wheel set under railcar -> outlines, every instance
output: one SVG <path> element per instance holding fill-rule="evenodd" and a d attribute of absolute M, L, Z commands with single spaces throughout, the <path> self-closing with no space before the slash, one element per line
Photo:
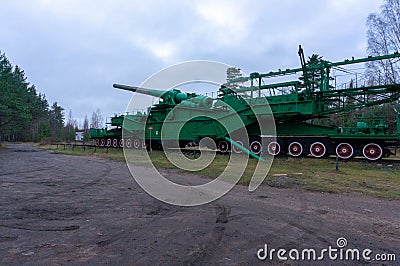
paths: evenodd
<path fill-rule="evenodd" d="M 371 161 L 378 160 L 389 156 L 393 154 L 392 150 L 396 150 L 398 146 L 396 143 L 392 142 L 387 143 L 383 141 L 375 141 L 370 139 L 356 140 L 341 139 L 333 140 L 326 137 L 317 138 L 303 137 L 279 137 L 275 140 L 254 140 L 250 142 L 249 150 L 256 154 L 264 153 L 273 156 L 280 156 L 301 157 L 310 156 L 314 158 L 321 158 L 328 157 L 332 155 L 344 160 L 361 156 Z M 98 138 L 93 140 L 96 146 L 105 147 L 136 149 L 146 149 L 149 145 L 149 141 L 146 142 L 138 138 Z M 243 151 L 231 145 L 225 140 L 220 140 L 217 144 L 218 151 L 223 154 L 229 152 L 238 153 L 242 153 Z M 160 142 L 155 140 L 151 145 L 153 150 L 163 150 Z M 237 140 L 237 142 L 243 145 L 243 141 Z"/>

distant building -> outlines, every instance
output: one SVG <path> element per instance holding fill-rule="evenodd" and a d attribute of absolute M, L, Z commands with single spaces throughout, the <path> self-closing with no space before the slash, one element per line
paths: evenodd
<path fill-rule="evenodd" d="M 84 141 L 84 131 L 77 131 L 75 134 L 75 141 Z"/>

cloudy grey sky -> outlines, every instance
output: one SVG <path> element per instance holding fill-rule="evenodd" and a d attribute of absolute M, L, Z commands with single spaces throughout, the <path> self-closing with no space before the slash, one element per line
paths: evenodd
<path fill-rule="evenodd" d="M 306 56 L 316 53 L 331 61 L 342 60 L 346 58 L 366 56 L 366 21 L 368 14 L 379 11 L 381 0 L 308 0 L 304 1 L 286 0 L 255 0 L 243 1 L 237 0 L 173 1 L 73 0 L 23 0 L 7 1 L 3 0 L 1 4 L 0 29 L 0 51 L 5 53 L 13 65 L 18 65 L 24 69 L 30 83 L 35 84 L 39 92 L 44 93 L 50 103 L 56 101 L 66 109 L 66 116 L 70 109 L 77 121 L 82 121 L 86 113 L 89 117 L 99 107 L 104 117 L 124 112 L 131 96 L 129 92 L 112 89 L 112 83 L 139 85 L 152 74 L 170 65 L 189 60 L 212 60 L 239 67 L 247 73 L 258 71 L 264 73 L 273 70 L 299 67 L 297 51 L 299 43 L 303 46 Z"/>

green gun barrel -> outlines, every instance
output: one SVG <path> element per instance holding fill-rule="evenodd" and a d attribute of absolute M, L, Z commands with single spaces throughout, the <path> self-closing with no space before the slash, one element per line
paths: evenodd
<path fill-rule="evenodd" d="M 148 89 L 144 88 L 125 85 L 117 84 L 113 84 L 113 87 L 116 88 L 126 90 L 156 97 L 166 100 L 169 102 L 172 102 L 176 104 L 188 98 L 188 95 L 178 90 L 169 90 L 165 91 L 161 90 Z"/>

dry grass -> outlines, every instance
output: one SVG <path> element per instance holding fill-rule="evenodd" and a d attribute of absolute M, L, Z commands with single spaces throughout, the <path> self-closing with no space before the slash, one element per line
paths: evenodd
<path fill-rule="evenodd" d="M 380 197 L 395 199 L 400 199 L 400 168 L 396 165 L 389 167 L 387 163 L 371 162 L 349 162 L 339 161 L 339 172 L 335 168 L 335 159 L 291 158 L 278 158 L 274 159 L 272 166 L 264 182 L 268 183 L 280 177 L 285 177 L 285 180 L 301 187 L 307 190 L 313 191 L 335 193 L 348 193 L 346 192 L 359 193 Z M 55 146 L 45 145 L 40 147 L 60 153 L 74 155 L 97 156 L 119 161 L 126 161 L 122 150 L 111 148 L 107 151 L 107 149 L 87 149 L 84 151 L 80 146 L 73 149 L 66 147 L 65 151 L 62 145 L 57 150 Z M 229 156 L 217 155 L 211 165 L 200 171 L 196 172 L 196 174 L 213 178 L 218 177 L 224 170 L 229 160 Z M 163 152 L 153 151 L 150 155 L 153 164 L 158 168 L 176 169 L 179 173 L 194 173 L 179 169 L 170 163 Z M 252 177 L 258 161 L 250 158 L 245 171 L 239 182 L 241 184 L 249 184 Z M 135 151 L 129 154 L 136 164 L 146 165 L 145 151 Z M 187 156 L 192 159 L 196 159 L 198 156 Z"/>

